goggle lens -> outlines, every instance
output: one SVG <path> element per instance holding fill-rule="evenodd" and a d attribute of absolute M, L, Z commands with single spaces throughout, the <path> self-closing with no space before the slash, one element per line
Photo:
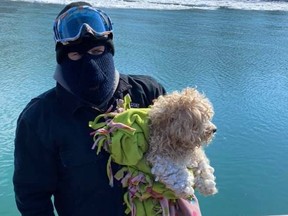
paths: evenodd
<path fill-rule="evenodd" d="M 103 11 L 87 6 L 78 7 L 72 8 L 60 16 L 55 22 L 54 26 L 55 38 L 56 42 L 67 43 L 70 41 L 74 41 L 78 39 L 81 35 L 84 26 L 89 28 L 89 32 L 94 34 L 96 37 L 106 35 L 113 31 L 111 21 L 109 17 Z"/>

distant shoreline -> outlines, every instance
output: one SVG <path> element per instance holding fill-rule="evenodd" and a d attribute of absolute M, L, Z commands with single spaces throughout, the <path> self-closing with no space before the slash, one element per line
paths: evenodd
<path fill-rule="evenodd" d="M 241 0 L 232 0 L 228 1 L 220 0 L 209 1 L 205 0 L 157 0 L 150 1 L 136 0 L 127 0 L 116 2 L 118 1 L 106 0 L 98 0 L 96 4 L 94 0 L 85 0 L 88 2 L 97 7 L 102 8 L 127 9 L 140 9 L 163 10 L 206 10 L 229 9 L 237 10 L 260 11 L 279 11 L 288 12 L 288 2 L 282 1 L 261 1 L 253 0 L 249 1 Z M 60 4 L 62 5 L 67 3 L 72 2 L 72 0 L 68 1 L 60 0 L 8 0 L 1 1 L 6 2 L 25 2 L 47 4 Z"/>

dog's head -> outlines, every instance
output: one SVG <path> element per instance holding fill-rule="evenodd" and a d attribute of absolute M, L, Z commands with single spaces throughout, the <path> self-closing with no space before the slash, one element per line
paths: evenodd
<path fill-rule="evenodd" d="M 214 134 L 216 131 L 216 126 L 211 121 L 214 114 L 213 107 L 209 100 L 202 94 L 193 88 L 187 88 L 180 92 L 174 92 L 158 98 L 154 102 L 149 113 L 150 121 L 150 132 L 151 136 L 158 140 L 158 148 L 162 148 L 161 145 L 169 151 L 175 151 L 179 152 L 179 147 L 183 152 L 188 151 L 205 144 L 209 144 L 212 139 Z"/>

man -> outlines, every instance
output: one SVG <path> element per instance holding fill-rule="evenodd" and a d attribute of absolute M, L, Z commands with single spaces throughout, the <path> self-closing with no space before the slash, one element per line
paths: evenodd
<path fill-rule="evenodd" d="M 128 93 L 131 97 L 133 107 L 148 107 L 154 99 L 165 92 L 164 88 L 151 77 L 119 74 L 115 68 L 113 58 L 114 53 L 113 36 L 113 30 L 110 18 L 103 11 L 93 8 L 90 4 L 83 2 L 75 2 L 66 6 L 56 18 L 54 28 L 56 47 L 57 66 L 54 77 L 57 82 L 56 87 L 31 100 L 18 118 L 15 142 L 15 168 L 13 180 L 17 206 L 23 216 L 54 216 L 55 208 L 59 216 L 120 216 L 124 215 L 125 207 L 123 203 L 123 189 L 120 182 L 114 182 L 114 187 L 110 187 L 106 172 L 106 165 L 109 156 L 103 150 L 98 156 L 91 148 L 93 144 L 92 130 L 87 124 L 98 115 L 115 108 L 116 100 L 122 98 Z M 120 170 L 117 165 L 113 164 L 113 170 Z"/>

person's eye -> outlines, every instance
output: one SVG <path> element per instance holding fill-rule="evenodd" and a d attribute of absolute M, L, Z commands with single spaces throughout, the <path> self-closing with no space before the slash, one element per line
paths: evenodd
<path fill-rule="evenodd" d="M 76 61 L 82 58 L 82 55 L 77 52 L 69 52 L 68 55 L 69 59 L 74 60 L 72 61 Z"/>
<path fill-rule="evenodd" d="M 96 47 L 95 47 L 89 50 L 88 53 L 92 55 L 100 55 L 104 52 L 105 48 L 104 46 L 98 46 Z"/>

